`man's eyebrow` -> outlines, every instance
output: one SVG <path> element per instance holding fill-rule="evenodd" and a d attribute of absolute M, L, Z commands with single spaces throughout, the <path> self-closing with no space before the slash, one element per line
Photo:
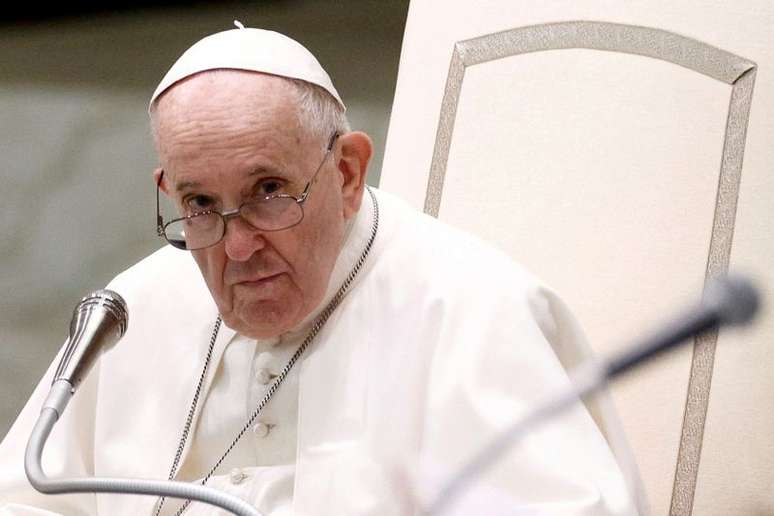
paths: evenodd
<path fill-rule="evenodd" d="M 281 171 L 272 167 L 263 166 L 259 166 L 254 168 L 247 173 L 247 177 L 270 175 L 277 175 L 281 174 Z M 189 188 L 199 188 L 203 185 L 200 182 L 191 180 L 183 180 L 175 185 L 175 190 L 179 192 Z"/>
<path fill-rule="evenodd" d="M 267 175 L 276 175 L 281 174 L 281 171 L 272 167 L 262 166 L 257 166 L 248 172 L 247 176 L 249 177 Z"/>
<path fill-rule="evenodd" d="M 196 181 L 185 181 L 185 180 L 176 184 L 175 189 L 176 191 L 180 192 L 188 188 L 196 188 L 201 186 L 201 183 L 200 183 Z"/>

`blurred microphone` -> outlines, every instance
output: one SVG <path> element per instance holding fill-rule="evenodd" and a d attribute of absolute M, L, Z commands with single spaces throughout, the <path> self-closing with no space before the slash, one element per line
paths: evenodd
<path fill-rule="evenodd" d="M 760 302 L 758 291 L 749 280 L 740 276 L 727 276 L 713 281 L 708 284 L 701 303 L 655 333 L 630 347 L 623 352 L 607 361 L 605 379 L 609 379 L 630 369 L 700 333 L 717 329 L 722 326 L 741 325 L 750 322 L 758 310 Z"/>
<path fill-rule="evenodd" d="M 52 384 L 59 380 L 65 380 L 75 389 L 92 367 L 101 350 L 111 347 L 126 333 L 128 321 L 128 311 L 124 299 L 114 291 L 103 289 L 92 292 L 81 300 L 75 308 L 71 320 L 69 338 L 62 357 L 54 376 Z"/>
<path fill-rule="evenodd" d="M 569 372 L 571 383 L 569 388 L 536 405 L 534 409 L 511 425 L 483 447 L 477 454 L 445 482 L 434 499 L 427 505 L 423 515 L 428 516 L 441 514 L 455 498 L 490 466 L 505 456 L 505 451 L 535 428 L 575 404 L 583 397 L 590 395 L 600 389 L 615 377 L 684 342 L 690 338 L 727 325 L 744 325 L 751 321 L 759 309 L 760 301 L 758 290 L 748 278 L 730 275 L 712 281 L 707 284 L 701 303 L 689 310 L 661 329 L 610 358 L 593 359 Z"/>

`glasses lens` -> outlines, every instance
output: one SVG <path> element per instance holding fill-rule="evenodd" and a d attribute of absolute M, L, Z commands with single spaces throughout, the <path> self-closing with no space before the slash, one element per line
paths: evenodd
<path fill-rule="evenodd" d="M 285 229 L 293 226 L 299 223 L 303 217 L 303 211 L 301 206 L 293 197 L 273 197 L 271 198 L 258 200 L 246 203 L 242 206 L 241 215 L 253 226 L 258 229 L 269 231 Z"/>
<path fill-rule="evenodd" d="M 186 250 L 194 250 L 204 248 L 216 244 L 222 237 L 224 233 L 223 218 L 216 213 L 204 213 L 172 221 L 166 225 L 164 230 L 166 239 L 175 247 Z"/>

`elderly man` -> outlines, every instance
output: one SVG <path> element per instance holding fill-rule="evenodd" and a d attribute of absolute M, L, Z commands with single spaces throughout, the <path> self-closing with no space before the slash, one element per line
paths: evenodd
<path fill-rule="evenodd" d="M 100 360 L 57 425 L 46 450 L 44 466 L 52 477 L 81 475 L 163 478 L 202 482 L 245 499 L 266 515 L 406 515 L 416 510 L 414 495 L 449 475 L 501 429 L 541 397 L 567 383 L 551 345 L 570 345 L 582 337 L 560 301 L 510 260 L 473 239 L 416 212 L 398 200 L 364 185 L 372 144 L 366 134 L 350 131 L 338 93 L 314 57 L 296 42 L 273 32 L 240 28 L 206 37 L 186 52 L 163 79 L 151 101 L 150 114 L 160 165 L 153 175 L 159 189 L 174 202 L 179 215 L 158 214 L 158 231 L 170 244 L 120 275 L 109 285 L 127 299 L 131 320 L 126 337 Z M 580 405 L 565 418 L 531 435 L 474 485 L 457 507 L 471 513 L 578 515 L 631 514 L 617 467 L 593 421 Z M 33 492 L 22 472 L 22 450 L 51 380 L 50 369 L 0 448 L 0 515 L 92 515 L 213 514 L 211 507 L 179 500 L 102 494 L 46 496 Z"/>

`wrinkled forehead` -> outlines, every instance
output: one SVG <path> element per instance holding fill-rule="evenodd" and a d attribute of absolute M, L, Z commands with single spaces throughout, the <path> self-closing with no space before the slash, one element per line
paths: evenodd
<path fill-rule="evenodd" d="M 225 109 L 243 109 L 246 116 L 254 110 L 274 110 L 278 109 L 295 110 L 298 106 L 298 97 L 296 89 L 292 82 L 284 78 L 264 73 L 224 69 L 199 72 L 180 81 L 168 89 L 154 101 L 151 107 L 152 115 L 171 112 L 179 114 L 189 113 L 193 114 L 206 108 L 221 107 Z"/>
<path fill-rule="evenodd" d="M 156 100 L 151 113 L 155 136 L 158 144 L 171 137 L 189 135 L 193 132 L 219 132 L 228 137 L 252 130 L 292 129 L 296 131 L 300 128 L 299 111 L 299 95 L 293 84 L 286 79 L 261 73 L 232 70 L 216 70 L 202 72 L 177 83 Z"/>
<path fill-rule="evenodd" d="M 155 140 L 160 163 L 174 182 L 181 173 L 185 176 L 203 171 L 231 171 L 241 176 L 262 168 L 289 172 L 297 170 L 304 171 L 313 164 L 307 162 L 313 155 L 316 159 L 318 143 L 301 125 L 298 113 L 298 97 L 283 79 L 254 73 L 228 70 L 222 72 L 206 72 L 176 84 L 158 100 L 155 115 Z"/>

